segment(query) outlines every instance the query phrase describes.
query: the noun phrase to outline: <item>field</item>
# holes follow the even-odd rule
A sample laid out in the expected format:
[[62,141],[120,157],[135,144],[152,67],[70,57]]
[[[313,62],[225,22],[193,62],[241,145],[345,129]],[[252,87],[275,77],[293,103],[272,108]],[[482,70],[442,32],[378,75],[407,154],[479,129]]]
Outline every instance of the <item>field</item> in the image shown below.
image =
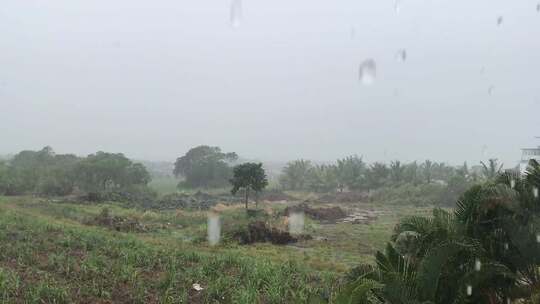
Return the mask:
[[[207,211],[146,211],[122,208],[113,203],[94,205],[71,204],[31,197],[0,197],[0,303],[70,303],[74,301],[88,303],[299,303],[325,301],[331,298],[342,275],[360,262],[372,262],[373,253],[384,246],[399,218],[409,215],[430,213],[430,207],[417,208],[410,206],[385,206],[380,203],[366,203],[348,204],[343,207],[351,212],[355,210],[370,210],[377,213],[377,218],[368,224],[354,224],[341,222],[323,223],[305,217],[305,232],[314,238],[289,245],[274,245],[267,243],[240,245],[230,237],[231,233],[250,221],[241,205],[223,206],[214,212],[220,216],[222,239],[217,246],[207,244]],[[144,231],[119,232],[93,222],[106,209],[112,215],[134,220],[145,227]],[[289,203],[260,203],[268,215],[263,219],[275,226],[286,227],[287,223],[278,215]],[[201,292],[192,288],[196,283],[202,287]]]

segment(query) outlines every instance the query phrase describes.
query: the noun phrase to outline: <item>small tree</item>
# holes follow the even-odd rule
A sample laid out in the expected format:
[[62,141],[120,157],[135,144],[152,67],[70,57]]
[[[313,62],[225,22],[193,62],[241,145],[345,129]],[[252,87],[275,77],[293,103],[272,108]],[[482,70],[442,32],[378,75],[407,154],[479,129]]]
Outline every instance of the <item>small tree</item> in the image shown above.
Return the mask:
[[262,191],[268,184],[266,173],[262,167],[262,163],[245,163],[235,166],[233,169],[233,178],[229,180],[233,187],[231,192],[234,196],[242,188],[245,192],[245,208],[248,208],[249,193],[251,189],[256,192]]

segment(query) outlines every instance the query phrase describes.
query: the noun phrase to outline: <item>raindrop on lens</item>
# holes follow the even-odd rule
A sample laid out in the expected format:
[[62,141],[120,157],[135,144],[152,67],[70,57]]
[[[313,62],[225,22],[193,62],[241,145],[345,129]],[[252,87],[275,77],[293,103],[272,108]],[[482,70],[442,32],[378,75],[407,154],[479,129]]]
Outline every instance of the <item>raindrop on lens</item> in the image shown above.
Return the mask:
[[504,243],[504,249],[507,250],[509,249],[509,244],[508,243]]
[[503,22],[503,16],[499,16],[497,19],[497,25],[500,26]]
[[535,198],[538,198],[538,191],[539,193],[538,188],[534,187],[533,190],[533,194]]
[[511,188],[515,188],[515,180],[512,179],[510,182],[510,184]]
[[488,94],[491,96],[492,95],[494,90],[494,86],[490,86],[488,89]]
[[376,64],[374,60],[372,59],[368,59],[366,60],[360,64],[359,69],[359,78],[363,85],[372,85],[376,78]]
[[394,0],[394,10],[396,14],[399,14],[401,9],[400,8],[401,1],[399,0]]
[[237,28],[240,26],[242,18],[242,0],[232,0],[230,8],[230,19],[231,25],[233,28]]
[[536,6],[536,11],[539,12],[540,12],[540,4],[539,2]]
[[304,230],[304,213],[291,213],[289,216],[288,220],[289,232],[292,234],[302,234]]
[[468,296],[471,296],[472,294],[472,287],[471,285],[467,285],[466,292]]
[[540,243],[540,233],[537,233],[536,235],[536,239],[537,243]]
[[475,269],[476,271],[480,271],[481,269],[482,264],[480,260],[478,259],[476,259],[475,262]]
[[396,60],[399,62],[405,62],[407,58],[407,53],[405,49],[400,49],[396,54]]
[[208,217],[208,241],[211,246],[214,246],[218,244],[220,240],[220,234],[221,230],[220,223],[220,219],[218,215],[213,214],[209,214]]

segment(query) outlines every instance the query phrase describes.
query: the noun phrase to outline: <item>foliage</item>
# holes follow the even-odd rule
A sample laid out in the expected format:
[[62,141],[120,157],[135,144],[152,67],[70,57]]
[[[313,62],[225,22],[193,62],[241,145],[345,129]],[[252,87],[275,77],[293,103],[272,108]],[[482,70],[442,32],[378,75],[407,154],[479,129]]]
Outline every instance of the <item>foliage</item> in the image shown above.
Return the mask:
[[262,166],[262,163],[245,163],[238,165],[233,168],[233,176],[230,182],[233,187],[231,192],[234,196],[240,189],[243,189],[245,194],[245,208],[248,208],[249,193],[251,189],[252,190],[257,193],[261,192],[268,184],[267,176]]
[[120,153],[116,154],[103,152],[98,152],[95,154],[90,155],[78,163],[75,169],[75,173],[78,186],[87,192],[94,193],[112,191],[136,185],[146,185],[150,180],[150,175],[142,165],[133,162]]
[[498,160],[496,159],[489,159],[487,164],[483,162],[481,162],[483,175],[486,179],[491,180],[495,179],[501,172],[503,165],[503,164],[498,165]]
[[230,163],[235,161],[239,158],[235,152],[227,153],[223,153],[219,147],[203,146],[199,146],[189,150],[184,156],[178,158],[175,163],[173,172],[176,177],[183,177],[186,179],[181,185],[189,187],[218,187],[226,185],[232,173]]
[[402,220],[395,228],[394,236],[384,252],[378,252],[376,256],[377,264],[375,268],[359,267],[367,271],[356,271],[348,286],[343,289],[340,299],[350,300],[355,297],[354,303],[493,303],[512,302],[518,300],[522,303],[536,303],[540,290],[540,201],[537,190],[540,186],[540,165],[533,160],[525,177],[507,174],[499,175],[484,184],[471,187],[460,199],[454,214],[440,209],[434,209],[432,217],[410,217]]
[[[239,254],[234,251],[210,251],[203,246],[184,245],[178,246],[178,239],[161,239],[152,238],[153,233],[142,236],[132,233],[117,232],[93,226],[85,226],[64,221],[66,217],[54,218],[42,214],[50,214],[56,204],[48,205],[43,212],[35,213],[33,209],[20,206],[12,207],[0,199],[0,302],[5,303],[231,303],[313,303],[310,298],[329,293],[334,280],[328,276],[313,273],[310,269],[295,261],[276,263],[269,258]],[[73,207],[61,206],[56,211],[75,216]],[[184,226],[188,224],[175,215],[161,220],[176,222]],[[118,209],[111,206],[112,214],[131,217]],[[204,289],[198,293],[191,287],[198,282]],[[87,216],[98,215],[102,209],[96,206],[94,212]],[[202,217],[196,221],[205,224],[206,218]],[[160,214],[155,216],[159,219],[164,216]],[[43,204],[36,204],[34,209]],[[148,218],[155,218],[148,213]]]
[[341,192],[345,186],[349,189],[359,189],[363,182],[364,176],[366,169],[366,165],[363,161],[361,157],[355,156],[349,156],[343,159],[338,159],[336,163],[336,175],[338,184]]
[[313,166],[310,161],[301,159],[289,163],[283,168],[282,173],[279,180],[282,187],[286,190],[301,190],[306,189],[308,184],[307,180],[308,180],[309,173]]
[[46,147],[39,151],[23,151],[17,154],[8,162],[0,162],[0,194],[9,195],[17,195],[30,193],[49,196],[61,196],[71,194],[77,189],[93,193],[124,189],[136,185],[145,186],[151,179],[143,164],[134,163],[123,155],[100,152],[81,158],[71,154],[56,154],[51,147]]

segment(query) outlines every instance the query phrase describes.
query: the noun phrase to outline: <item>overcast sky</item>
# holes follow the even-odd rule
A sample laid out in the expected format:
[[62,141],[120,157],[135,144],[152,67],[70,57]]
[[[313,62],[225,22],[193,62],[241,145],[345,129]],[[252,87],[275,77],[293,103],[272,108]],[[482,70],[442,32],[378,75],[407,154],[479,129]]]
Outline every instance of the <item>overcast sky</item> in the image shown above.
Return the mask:
[[[520,148],[540,144],[534,137],[540,135],[540,13],[537,9],[538,1],[478,0],[350,0],[203,0],[189,1],[91,0],[3,0],[0,9],[0,153],[9,153],[51,145],[57,152],[71,152],[84,155],[97,151],[122,152],[131,157],[155,160],[173,160],[197,144],[216,145],[245,157],[266,160],[287,160],[299,158],[329,160],[352,154],[363,155],[367,161],[430,159],[457,163],[497,157],[510,165],[520,158]],[[359,65],[369,58],[376,62],[376,78],[370,86],[359,80]],[[406,61],[397,60],[399,49],[406,49]]]

